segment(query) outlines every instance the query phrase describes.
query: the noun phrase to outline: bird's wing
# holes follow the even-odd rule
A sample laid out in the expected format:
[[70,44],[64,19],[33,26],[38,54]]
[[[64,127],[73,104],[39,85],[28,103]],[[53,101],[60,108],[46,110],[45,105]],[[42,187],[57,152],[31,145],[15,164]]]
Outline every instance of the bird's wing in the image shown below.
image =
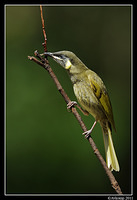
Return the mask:
[[105,114],[108,119],[108,120],[112,125],[114,129],[115,130],[116,130],[115,127],[113,116],[112,108],[110,100],[108,95],[107,90],[103,82],[99,76],[94,72],[90,70],[87,70],[87,74],[89,82],[93,92],[94,92],[95,95],[104,111]]

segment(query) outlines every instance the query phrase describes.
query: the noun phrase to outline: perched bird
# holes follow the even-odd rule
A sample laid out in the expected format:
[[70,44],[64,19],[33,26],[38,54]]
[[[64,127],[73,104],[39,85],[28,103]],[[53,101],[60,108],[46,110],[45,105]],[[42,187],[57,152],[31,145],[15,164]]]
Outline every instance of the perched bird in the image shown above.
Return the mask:
[[70,102],[68,106],[69,109],[72,105],[76,105],[81,109],[84,114],[88,114],[90,113],[95,119],[95,121],[91,129],[83,133],[87,138],[92,131],[97,121],[98,122],[99,122],[102,128],[103,134],[104,142],[106,157],[106,162],[108,167],[111,171],[113,170],[118,171],[120,170],[119,165],[114,148],[111,133],[112,131],[111,126],[116,131],[113,115],[111,103],[108,95],[107,90],[103,82],[99,76],[93,71],[86,67],[84,63],[73,53],[69,51],[61,51],[52,53],[48,52],[44,52],[44,55],[52,57],[53,59],[67,70],[73,85],[74,92],[77,99],[79,103],[82,107],[78,106],[76,102]]

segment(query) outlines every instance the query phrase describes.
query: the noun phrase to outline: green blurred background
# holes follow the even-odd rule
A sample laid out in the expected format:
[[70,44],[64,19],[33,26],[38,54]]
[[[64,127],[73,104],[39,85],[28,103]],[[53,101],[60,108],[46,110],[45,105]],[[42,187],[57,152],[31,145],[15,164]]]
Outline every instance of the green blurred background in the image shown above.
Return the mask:
[[[39,6],[7,6],[5,7],[6,49],[6,64],[5,68],[6,80],[6,190],[8,194],[13,193],[25,194],[26,193],[79,193],[104,194],[115,193],[103,168],[93,152],[88,142],[82,135],[82,130],[73,115],[67,111],[66,105],[63,98],[61,97],[48,73],[42,68],[33,62],[28,60],[27,55],[31,56],[36,49],[41,53],[44,51],[42,46],[43,38]],[[123,192],[127,194],[131,193],[131,117],[130,115],[131,99],[131,6],[44,6],[43,8],[46,30],[48,41],[48,51],[54,52],[62,50],[69,50],[75,53],[85,64],[99,75],[103,80],[108,90],[111,99],[117,132],[113,132],[113,138],[115,147],[120,165],[120,172],[113,172]],[[55,73],[71,100],[76,100],[72,89],[72,85],[66,71],[49,58],[50,63]],[[102,131],[98,123],[92,134],[93,139],[105,159]],[[87,117],[80,113],[87,127],[90,128],[94,121],[92,116]]]

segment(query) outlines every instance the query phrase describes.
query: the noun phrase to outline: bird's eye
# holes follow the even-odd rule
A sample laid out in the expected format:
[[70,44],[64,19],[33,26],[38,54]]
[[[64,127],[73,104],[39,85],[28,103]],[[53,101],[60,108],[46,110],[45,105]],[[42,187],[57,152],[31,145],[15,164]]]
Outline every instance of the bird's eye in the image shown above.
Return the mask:
[[70,59],[70,61],[73,65],[74,64],[74,60],[72,59]]

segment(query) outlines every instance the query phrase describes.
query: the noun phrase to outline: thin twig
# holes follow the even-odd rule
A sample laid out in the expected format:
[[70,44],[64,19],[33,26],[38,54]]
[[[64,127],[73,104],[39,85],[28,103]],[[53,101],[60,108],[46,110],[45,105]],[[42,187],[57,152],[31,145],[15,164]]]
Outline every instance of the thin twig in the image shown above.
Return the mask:
[[42,9],[42,5],[40,5],[41,18],[42,24],[43,33],[44,37],[44,41],[43,45],[44,47],[44,51],[47,52],[47,40],[45,28],[43,14]]
[[[40,61],[36,59],[36,58],[32,56],[28,56],[28,60],[29,59],[33,61],[41,66],[48,71],[48,72],[55,83],[58,90],[60,92],[64,99],[67,104],[71,101],[70,99],[62,87],[56,76],[53,71],[49,64],[48,60],[46,59],[45,59],[39,55],[38,51],[35,51],[34,53],[36,57],[37,57],[41,60]],[[108,168],[105,161],[104,160],[98,149],[97,149],[96,145],[93,140],[91,136],[90,136],[87,138],[95,154],[102,165],[105,171],[109,178],[112,185],[112,186],[118,194],[122,194],[121,188],[120,187],[114,176],[110,170]],[[74,115],[79,123],[81,127],[84,132],[88,130],[87,129],[81,117],[77,111],[75,107],[71,107],[71,110]],[[42,11],[42,6],[40,6],[41,14],[42,25],[44,38],[45,39],[44,46],[44,51],[47,51],[47,44],[46,39],[47,41],[46,34],[44,25],[44,21]]]

